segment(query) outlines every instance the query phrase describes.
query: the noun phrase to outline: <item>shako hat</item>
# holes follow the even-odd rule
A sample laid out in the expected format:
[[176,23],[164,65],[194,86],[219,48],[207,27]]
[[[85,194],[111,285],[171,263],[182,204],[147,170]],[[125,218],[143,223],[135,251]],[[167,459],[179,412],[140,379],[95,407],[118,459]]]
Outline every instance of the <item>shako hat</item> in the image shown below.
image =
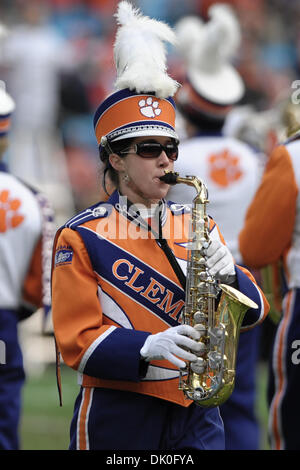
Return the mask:
[[0,80],[0,137],[5,136],[9,131],[11,127],[11,115],[15,108],[15,103],[11,96],[6,92],[6,87],[4,81]]
[[166,53],[165,42],[175,44],[176,36],[174,32],[167,24],[144,16],[127,1],[123,1],[119,3],[116,15],[118,26],[114,47],[114,57],[117,73],[115,85],[116,90],[105,99],[96,110],[94,118],[94,127],[97,140],[100,149],[106,146],[108,142],[139,136],[167,136],[178,139],[175,129],[175,103],[173,97],[179,84],[168,75],[166,64]]
[[197,16],[188,16],[180,20],[175,27],[177,38],[178,48],[186,65],[186,81],[178,92],[176,98],[181,107],[188,107],[196,113],[197,111],[210,117],[224,118],[232,108],[243,96],[245,89],[243,80],[231,62],[240,44],[241,38],[240,27],[237,17],[230,6],[221,3],[212,5],[208,12],[209,21],[205,23]]

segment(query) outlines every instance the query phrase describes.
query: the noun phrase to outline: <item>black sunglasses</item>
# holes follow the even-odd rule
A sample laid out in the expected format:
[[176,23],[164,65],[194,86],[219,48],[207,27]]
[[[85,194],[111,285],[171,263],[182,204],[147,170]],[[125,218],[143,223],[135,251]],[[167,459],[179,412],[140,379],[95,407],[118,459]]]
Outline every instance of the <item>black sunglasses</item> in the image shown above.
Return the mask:
[[142,142],[133,145],[133,146],[118,152],[120,154],[128,153],[129,150],[131,150],[138,155],[143,158],[156,158],[160,155],[163,150],[171,161],[176,161],[178,157],[178,143],[170,143],[163,145],[158,142]]

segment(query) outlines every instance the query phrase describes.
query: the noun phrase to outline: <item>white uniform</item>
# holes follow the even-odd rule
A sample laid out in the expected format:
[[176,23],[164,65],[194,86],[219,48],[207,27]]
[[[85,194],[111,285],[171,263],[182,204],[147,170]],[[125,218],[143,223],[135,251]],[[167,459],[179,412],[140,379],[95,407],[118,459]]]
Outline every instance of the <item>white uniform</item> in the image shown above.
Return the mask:
[[5,346],[5,358],[1,357],[0,368],[0,450],[15,450],[19,449],[18,429],[21,407],[21,392],[25,377],[24,372],[22,352],[19,344],[18,333],[18,322],[32,314],[40,307],[44,307],[45,317],[50,311],[50,267],[51,250],[53,239],[53,213],[48,201],[42,194],[27,186],[15,177],[6,172],[6,166],[0,162],[0,336],[1,344]]
[[50,308],[50,284],[51,252],[54,233],[54,214],[47,198],[41,193],[28,186],[13,175],[5,171],[4,165],[0,163],[0,308],[16,310],[22,306],[33,311],[38,307],[44,306],[46,315]]
[[[191,175],[198,176],[206,184],[209,194],[209,203],[207,209],[208,214],[218,222],[227,244],[237,263],[241,263],[241,258],[238,246],[238,234],[243,225],[246,210],[254,195],[258,185],[262,171],[261,160],[254,150],[246,144],[234,138],[220,135],[202,136],[195,137],[180,144],[179,157],[175,164],[175,171],[182,176]],[[180,203],[191,204],[196,194],[193,187],[183,184],[179,184],[170,188],[168,198],[172,201]]]
[[0,271],[0,297],[1,308],[5,308],[14,309],[19,307],[22,295],[22,288],[35,246],[41,236],[42,224],[40,209],[35,196],[29,189],[13,176],[7,173],[0,172],[0,194],[1,230]]

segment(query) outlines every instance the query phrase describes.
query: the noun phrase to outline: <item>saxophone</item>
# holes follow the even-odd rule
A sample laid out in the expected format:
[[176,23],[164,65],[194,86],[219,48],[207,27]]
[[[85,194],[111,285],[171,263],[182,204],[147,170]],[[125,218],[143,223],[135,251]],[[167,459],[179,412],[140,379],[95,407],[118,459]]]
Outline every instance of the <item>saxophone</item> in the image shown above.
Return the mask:
[[209,227],[209,219],[206,213],[206,206],[208,202],[208,195],[207,188],[201,180],[194,176],[181,177],[177,173],[165,171],[165,175],[159,179],[171,185],[182,183],[192,186],[196,189],[197,194],[193,201],[192,214],[189,231],[187,266],[187,275],[185,296],[185,305],[182,317],[182,323],[192,326],[200,333],[201,350],[197,355],[197,362],[187,362],[185,369],[179,371],[179,388],[185,394],[186,398],[193,400],[196,404],[205,407],[218,406],[225,402],[231,394],[234,388],[236,359],[240,328],[246,311],[250,308],[258,309],[257,304],[236,289],[228,285],[221,284],[208,272],[204,250],[208,247],[210,242]]

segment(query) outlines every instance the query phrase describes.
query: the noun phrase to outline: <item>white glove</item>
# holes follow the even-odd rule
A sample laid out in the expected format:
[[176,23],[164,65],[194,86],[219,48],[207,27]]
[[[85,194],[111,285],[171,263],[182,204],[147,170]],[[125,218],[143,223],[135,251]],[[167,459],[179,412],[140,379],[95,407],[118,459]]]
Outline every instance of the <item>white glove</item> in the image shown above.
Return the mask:
[[235,282],[236,276],[234,262],[233,258],[228,248],[221,241],[217,240],[213,240],[210,244],[206,250],[207,262],[207,266],[210,274],[223,283],[227,284],[231,284]]
[[202,345],[185,335],[193,337],[195,339],[200,339],[200,334],[194,328],[188,325],[180,325],[178,326],[169,328],[162,332],[148,336],[143,346],[140,351],[141,356],[148,362],[152,360],[157,360],[166,359],[173,363],[176,367],[183,368],[187,365],[185,362],[177,358],[175,354],[183,359],[190,361],[196,361],[197,356],[185,350],[178,346],[179,345],[186,347],[195,351],[200,351]]

